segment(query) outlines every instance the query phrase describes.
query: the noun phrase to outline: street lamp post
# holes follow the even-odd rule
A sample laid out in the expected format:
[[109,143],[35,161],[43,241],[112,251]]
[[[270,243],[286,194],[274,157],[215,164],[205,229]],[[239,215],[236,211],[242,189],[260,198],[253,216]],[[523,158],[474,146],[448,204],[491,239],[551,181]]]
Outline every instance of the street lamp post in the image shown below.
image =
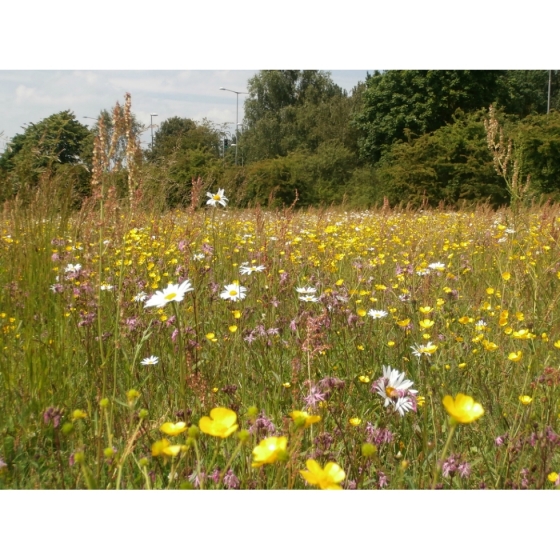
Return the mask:
[[239,94],[249,95],[249,93],[247,92],[243,92],[232,90],[222,87],[218,88],[224,91],[228,91],[232,92],[236,94],[236,133],[235,156],[235,164],[237,167],[238,161],[238,124],[239,126],[238,120],[239,122],[238,115],[238,104]]
[[152,120],[154,116],[158,116],[158,114],[150,114],[150,118],[151,124],[150,123],[151,135],[151,149],[153,152],[153,122]]

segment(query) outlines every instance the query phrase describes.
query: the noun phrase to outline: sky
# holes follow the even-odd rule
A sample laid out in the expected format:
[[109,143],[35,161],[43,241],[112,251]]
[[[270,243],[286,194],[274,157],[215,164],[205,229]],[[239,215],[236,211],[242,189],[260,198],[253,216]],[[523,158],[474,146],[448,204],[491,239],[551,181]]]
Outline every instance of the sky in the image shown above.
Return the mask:
[[[220,86],[235,91],[247,91],[247,82],[259,70],[0,70],[0,132],[4,133],[0,141],[0,151],[4,150],[8,139],[21,132],[26,124],[36,123],[52,114],[67,110],[73,111],[77,119],[85,125],[92,126],[96,121],[84,117],[97,118],[101,110],[106,109],[110,111],[117,101],[123,105],[125,92],[129,92],[132,97],[132,110],[141,123],[149,127],[153,121],[155,133],[158,124],[173,116],[185,117],[198,121],[206,118],[219,125],[228,123],[231,133],[235,128],[237,95],[227,91],[220,91]],[[367,70],[334,70],[331,74],[333,81],[349,92],[360,81],[365,81]],[[243,121],[243,103],[246,95],[239,95],[239,123]],[[150,141],[150,130],[141,135],[145,148]],[[158,114],[150,120],[150,113]]]

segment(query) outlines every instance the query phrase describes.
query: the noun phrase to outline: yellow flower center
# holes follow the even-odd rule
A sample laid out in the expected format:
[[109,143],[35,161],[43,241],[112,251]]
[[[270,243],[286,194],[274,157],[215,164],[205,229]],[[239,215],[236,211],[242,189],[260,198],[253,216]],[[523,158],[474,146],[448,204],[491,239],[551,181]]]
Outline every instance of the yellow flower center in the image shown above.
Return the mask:
[[235,290],[230,290],[229,293],[230,296],[234,296],[237,295],[238,292]]
[[217,201],[221,200],[221,196],[217,194],[215,194],[214,196],[213,194],[213,199]]
[[164,298],[165,300],[170,301],[174,299],[177,295],[176,293],[168,293]]
[[396,398],[398,397],[398,393],[396,389],[392,387],[388,386],[385,391],[387,396],[390,398]]

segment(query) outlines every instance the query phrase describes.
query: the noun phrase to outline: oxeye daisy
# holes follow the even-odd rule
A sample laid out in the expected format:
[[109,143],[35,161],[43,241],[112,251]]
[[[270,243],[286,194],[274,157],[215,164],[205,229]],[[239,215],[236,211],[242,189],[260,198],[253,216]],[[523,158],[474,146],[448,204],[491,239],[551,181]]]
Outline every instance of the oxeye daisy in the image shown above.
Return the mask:
[[154,306],[159,308],[164,307],[167,303],[175,301],[179,302],[183,300],[184,296],[187,292],[194,291],[189,280],[185,280],[182,284],[169,284],[164,290],[158,291],[145,303],[144,307],[150,307]]
[[306,302],[318,302],[319,300],[316,296],[309,294],[311,295],[304,295],[299,297],[299,300]]
[[219,204],[225,207],[228,201],[224,194],[224,189],[218,189],[217,193],[213,194],[209,192],[206,193],[208,197],[207,204],[214,207]]
[[387,311],[370,309],[367,314],[374,319],[379,319],[384,317],[388,315]]
[[240,266],[239,268],[239,272],[243,275],[249,275],[253,272],[260,272],[265,270],[265,266],[264,265],[260,265],[258,266]]
[[79,263],[75,265],[71,264],[69,264],[65,267],[64,272],[67,273],[77,273],[82,267]]
[[159,358],[153,355],[141,361],[141,364],[144,365],[155,365],[159,362]]
[[386,407],[392,404],[395,410],[402,416],[407,412],[411,410],[416,410],[416,398],[417,390],[411,389],[413,382],[406,379],[405,374],[388,366],[383,366],[383,376],[374,382],[371,389],[385,399],[384,406]]
[[410,347],[413,351],[413,355],[419,358],[423,356],[429,357],[436,351],[438,347],[431,342],[429,342],[425,345],[415,345]]
[[224,287],[224,291],[220,295],[221,298],[226,300],[237,301],[241,300],[245,298],[247,289],[243,287],[236,283],[232,283]]
[[307,286],[305,287],[300,287],[296,288],[296,291],[301,294],[308,295],[310,295],[316,293],[317,289],[312,287]]

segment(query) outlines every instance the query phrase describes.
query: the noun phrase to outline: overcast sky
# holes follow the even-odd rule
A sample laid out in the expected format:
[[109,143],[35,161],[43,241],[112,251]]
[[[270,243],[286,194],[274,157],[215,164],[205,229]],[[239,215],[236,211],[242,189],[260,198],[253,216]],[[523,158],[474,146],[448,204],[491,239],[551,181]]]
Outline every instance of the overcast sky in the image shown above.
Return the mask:
[[[229,123],[231,132],[235,129],[236,109],[236,94],[226,91],[219,91],[220,86],[237,91],[247,91],[247,80],[258,72],[251,70],[197,70],[193,71],[151,70],[124,71],[120,70],[0,70],[0,131],[5,135],[0,141],[0,150],[4,149],[7,140],[23,130],[25,123],[36,123],[52,114],[70,109],[83,124],[93,125],[94,121],[83,117],[97,117],[102,109],[110,110],[117,101],[124,104],[124,94],[130,91],[132,98],[132,110],[139,120],[146,125],[150,125],[150,113],[156,113],[158,117],[153,117],[154,125],[174,116],[186,117],[195,120],[207,118],[218,124]],[[365,80],[366,70],[341,70],[330,73],[333,81],[350,92],[357,83]],[[239,94],[239,122],[243,121],[243,102],[246,96]],[[149,142],[149,132],[143,135],[143,142]]]

